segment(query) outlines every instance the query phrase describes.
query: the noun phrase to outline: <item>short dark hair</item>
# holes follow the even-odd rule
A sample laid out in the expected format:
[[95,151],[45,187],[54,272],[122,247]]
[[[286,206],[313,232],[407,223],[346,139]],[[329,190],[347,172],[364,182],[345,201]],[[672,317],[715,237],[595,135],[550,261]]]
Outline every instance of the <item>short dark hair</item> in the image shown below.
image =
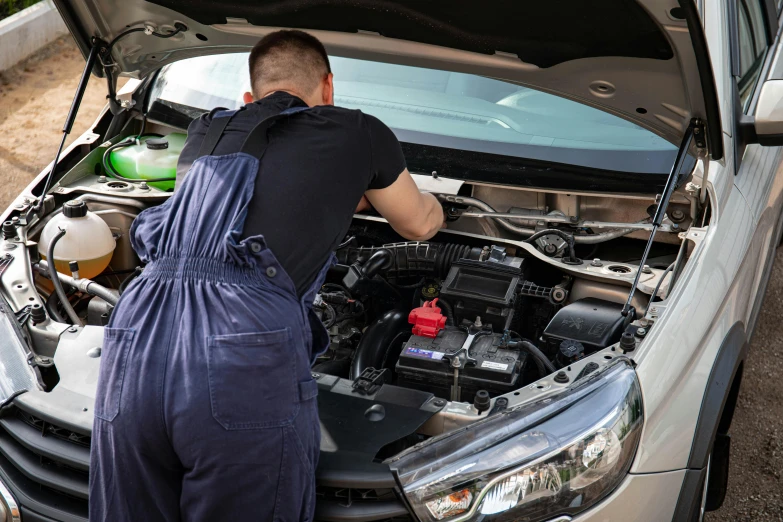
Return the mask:
[[260,95],[265,86],[288,82],[298,87],[305,93],[311,93],[323,78],[331,72],[328,55],[322,43],[312,35],[299,30],[282,30],[266,34],[253,48],[249,57],[249,68],[252,90],[255,95]]

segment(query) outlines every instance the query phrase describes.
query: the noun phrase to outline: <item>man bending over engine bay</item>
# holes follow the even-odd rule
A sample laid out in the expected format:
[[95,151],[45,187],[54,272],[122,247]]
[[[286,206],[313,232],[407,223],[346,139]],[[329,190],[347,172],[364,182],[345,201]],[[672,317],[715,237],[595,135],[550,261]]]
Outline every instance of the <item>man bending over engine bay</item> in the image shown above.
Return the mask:
[[393,133],[374,116],[333,106],[333,79],[325,49],[317,39],[301,31],[280,31],[267,35],[253,48],[249,60],[252,93],[244,94],[245,106],[235,111],[216,109],[191,124],[179,165],[185,181],[165,204],[143,211],[133,223],[130,242],[147,267],[122,295],[105,332],[92,442],[89,507],[91,521],[311,521],[315,505],[315,470],[319,454],[320,433],[316,398],[317,386],[310,373],[311,364],[328,343],[328,336],[312,310],[313,299],[334,261],[333,251],[348,230],[354,211],[372,205],[402,237],[422,241],[434,235],[443,223],[442,207],[432,195],[420,193],[407,170],[401,148]]

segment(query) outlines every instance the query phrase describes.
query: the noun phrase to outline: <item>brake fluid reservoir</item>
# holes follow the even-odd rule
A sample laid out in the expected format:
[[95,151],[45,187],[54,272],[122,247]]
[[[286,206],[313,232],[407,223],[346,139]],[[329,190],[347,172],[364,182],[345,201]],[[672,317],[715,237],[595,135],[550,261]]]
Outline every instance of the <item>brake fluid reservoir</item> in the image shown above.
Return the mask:
[[42,231],[39,241],[39,252],[42,258],[46,258],[51,240],[61,229],[66,230],[66,234],[56,244],[54,250],[54,265],[57,271],[67,275],[72,275],[69,265],[70,261],[77,261],[79,266],[79,274],[81,278],[92,278],[98,275],[106,269],[110,262],[116,245],[115,240],[108,225],[101,217],[88,211],[85,203],[81,201],[68,201],[63,207],[63,212],[50,219]]
[[173,190],[175,181],[156,182],[155,179],[170,179],[176,177],[176,169],[178,160],[186,139],[186,134],[172,133],[162,138],[146,136],[139,139],[139,144],[114,150],[111,154],[111,164],[118,174],[127,178],[145,180],[153,187],[163,190]]

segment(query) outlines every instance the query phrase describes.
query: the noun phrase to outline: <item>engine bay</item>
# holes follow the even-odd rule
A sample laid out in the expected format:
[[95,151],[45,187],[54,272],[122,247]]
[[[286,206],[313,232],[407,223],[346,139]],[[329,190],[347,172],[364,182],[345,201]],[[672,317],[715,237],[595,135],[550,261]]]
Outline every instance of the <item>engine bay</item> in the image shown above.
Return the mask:
[[[428,392],[448,401],[472,404],[479,413],[489,399],[514,391],[619,342],[625,330],[635,331],[631,324],[643,316],[649,296],[637,292],[631,314],[623,315],[621,302],[628,296],[627,282],[637,267],[622,261],[569,261],[567,248],[550,257],[546,246],[445,229],[429,242],[406,242],[379,220],[357,218],[336,253],[338,259],[312,305],[330,338],[329,348],[317,357],[312,371],[353,381],[359,389],[387,384]],[[57,345],[52,324],[73,324],[58,296],[45,253],[52,240],[45,237],[47,223],[75,213],[88,213],[102,220],[117,242],[104,271],[100,267],[92,279],[79,278],[79,264],[55,262],[59,272],[78,269],[69,275],[60,273],[58,279],[66,283],[69,304],[85,326],[106,326],[117,298],[132,280],[144,271],[127,238],[134,218],[148,203],[131,198],[85,193],[64,201],[45,219],[28,227],[15,225],[17,234],[33,247],[29,266],[44,313],[36,309],[29,326],[36,326],[35,318],[49,326],[29,329],[32,344],[41,356],[53,357]],[[655,265],[644,267],[641,288],[647,291],[667,279],[664,267],[677,258],[678,246],[663,244]],[[619,252],[627,250],[627,246],[615,245]],[[50,375],[49,382],[55,384],[58,377]],[[581,256],[587,246],[576,248]]]
[[313,371],[353,380],[361,386],[385,383],[429,392],[446,400],[471,403],[479,412],[489,404],[489,399],[516,390],[617,342],[634,316],[622,316],[622,305],[591,296],[570,302],[573,278],[515,249],[474,240],[469,243],[397,242],[377,244],[384,234],[377,225],[354,226],[337,254],[340,263],[330,272],[314,307],[331,337],[330,348],[316,360]]
[[[645,263],[640,264],[656,201],[655,196],[625,196],[528,190],[413,174],[421,189],[439,194],[449,224],[428,242],[405,241],[378,214],[357,214],[336,253],[337,259],[312,305],[330,340],[328,349],[317,357],[311,370],[323,389],[376,402],[379,392],[388,400],[426,404],[433,418],[415,428],[419,434],[434,435],[455,429],[535,393],[547,393],[599,368],[617,354],[632,352],[656,318],[651,302],[667,297],[695,245],[689,230],[704,231],[710,211],[700,206],[698,191],[676,191]],[[166,202],[174,188],[112,178],[101,168],[110,143],[84,149],[42,202],[43,212],[33,212],[34,199],[22,200],[3,227],[2,245],[15,249],[3,280],[4,295],[17,312],[45,393],[82,379],[97,369],[100,351],[93,355],[119,296],[145,269],[130,244],[130,229],[138,213]],[[115,244],[109,254],[102,250],[77,262],[54,258],[54,271],[47,260],[54,241],[69,241],[47,231],[64,219],[89,216],[92,228],[71,236],[70,241],[100,236]],[[81,359],[66,358],[63,352],[78,347]],[[372,415],[366,406],[356,406],[361,415]],[[151,124],[150,129],[165,135],[167,130]]]

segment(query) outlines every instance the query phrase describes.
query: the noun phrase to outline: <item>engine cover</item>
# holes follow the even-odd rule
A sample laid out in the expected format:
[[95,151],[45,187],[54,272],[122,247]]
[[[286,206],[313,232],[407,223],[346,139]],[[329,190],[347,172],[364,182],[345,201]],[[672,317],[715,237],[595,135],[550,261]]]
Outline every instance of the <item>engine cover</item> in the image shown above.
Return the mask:
[[580,342],[585,348],[587,354],[600,350],[619,341],[622,334],[632,318],[630,314],[626,317],[622,315],[622,305],[591,297],[579,300],[564,307],[558,311],[544,331],[543,337],[552,353],[557,353],[562,342],[566,340]]
[[[432,338],[414,335],[405,343],[396,366],[399,385],[432,392],[440,397],[449,398],[454,380],[454,371],[449,364],[450,356],[455,354],[461,349],[467,338],[467,332],[452,326],[448,326]],[[502,334],[491,334],[477,337],[469,351],[470,357],[476,360],[475,364],[469,363],[459,370],[459,383],[462,401],[471,401],[478,390],[487,390],[492,396],[502,394],[515,390],[528,356],[520,351],[500,347]]]

